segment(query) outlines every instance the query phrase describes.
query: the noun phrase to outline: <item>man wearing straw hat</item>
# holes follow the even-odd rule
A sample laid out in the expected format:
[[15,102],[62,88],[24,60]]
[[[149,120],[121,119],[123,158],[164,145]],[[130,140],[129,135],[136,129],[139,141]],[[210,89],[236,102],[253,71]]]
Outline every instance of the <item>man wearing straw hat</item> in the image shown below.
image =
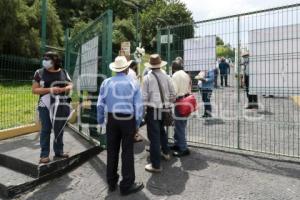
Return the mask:
[[133,147],[134,135],[141,122],[143,113],[143,109],[141,93],[139,86],[136,81],[134,81],[127,75],[128,73],[130,62],[127,61],[125,56],[118,56],[113,63],[110,64],[110,69],[116,73],[116,76],[110,78],[105,80],[104,81],[101,86],[97,104],[97,117],[99,125],[103,125],[105,121],[105,115],[107,115],[107,122],[106,126],[107,136],[107,180],[109,187],[109,191],[113,191],[116,190],[119,177],[118,172],[118,167],[120,143],[122,147],[122,175],[123,179],[120,183],[120,191],[122,195],[127,195],[142,190],[144,186],[142,183],[135,183],[134,156]]
[[161,172],[161,165],[160,167],[161,156],[166,160],[170,159],[168,143],[168,137],[166,133],[162,118],[162,113],[163,109],[171,107],[175,100],[176,96],[174,87],[171,78],[160,69],[168,63],[162,60],[158,54],[154,54],[150,56],[150,62],[145,64],[145,66],[152,70],[144,77],[143,88],[143,99],[144,103],[147,107],[146,114],[147,131],[150,142],[150,164],[145,165],[145,170],[151,172]]

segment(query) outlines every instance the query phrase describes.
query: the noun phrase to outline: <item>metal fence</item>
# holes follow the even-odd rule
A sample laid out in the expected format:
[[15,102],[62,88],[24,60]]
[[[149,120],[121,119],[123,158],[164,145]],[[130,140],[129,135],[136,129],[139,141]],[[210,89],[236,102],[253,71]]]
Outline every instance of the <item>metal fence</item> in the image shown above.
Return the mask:
[[105,13],[95,20],[79,33],[73,37],[67,39],[66,44],[65,64],[66,68],[72,77],[74,85],[73,96],[73,104],[77,112],[77,119],[75,125],[78,131],[88,136],[99,136],[100,132],[99,127],[97,127],[97,116],[96,105],[99,91],[99,87],[102,81],[107,77],[111,75],[108,67],[112,59],[112,11],[108,9]]
[[[218,87],[214,89],[211,100],[213,109],[213,117],[208,119],[202,118],[203,104],[199,92],[194,92],[198,97],[199,111],[189,119],[187,131],[188,140],[191,144],[242,150],[300,158],[300,70],[299,66],[300,58],[300,4],[282,7],[203,21],[192,24],[173,26],[159,29],[157,37],[158,45],[158,51],[169,64],[178,56],[183,57],[185,69],[193,77],[201,71],[209,70],[218,67],[218,60],[221,56],[226,58],[231,67],[228,76],[229,87],[220,87],[220,74],[218,78]],[[258,96],[259,109],[245,109],[248,103],[243,77],[245,78],[242,54],[249,52],[249,94]],[[197,81],[193,80],[196,89]]]
[[0,130],[29,124],[34,122],[35,116],[35,111],[37,100],[37,96],[33,95],[31,91],[32,78],[35,70],[39,68],[39,59],[31,58],[25,58],[16,56],[8,55],[0,55]]

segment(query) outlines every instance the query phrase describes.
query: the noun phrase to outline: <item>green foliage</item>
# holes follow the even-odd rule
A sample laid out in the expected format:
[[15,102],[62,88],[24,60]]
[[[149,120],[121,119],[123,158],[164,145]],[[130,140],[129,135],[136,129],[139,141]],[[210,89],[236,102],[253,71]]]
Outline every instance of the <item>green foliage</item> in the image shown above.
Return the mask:
[[219,37],[217,37],[217,57],[220,57],[231,58],[233,61],[235,57],[235,49],[230,46],[230,44],[225,44],[223,40]]
[[192,13],[187,9],[185,4],[180,2],[179,0],[166,1],[162,0],[156,0],[155,3],[148,7],[141,15],[141,22],[142,26],[141,29],[143,46],[144,44],[147,50],[154,50],[154,43],[150,47],[151,41],[155,41],[155,37],[157,33],[157,27],[163,27],[171,25],[184,24],[189,24],[193,22]]
[[[1,28],[3,31],[0,32],[0,54],[9,54],[22,56],[35,57],[39,57],[40,47],[40,29],[41,25],[40,14],[40,1],[38,0],[31,1],[19,0],[0,0],[0,19],[2,27]],[[48,0],[48,8],[47,33],[48,39],[47,44],[55,46],[62,46],[62,39],[63,33],[59,18],[56,11],[55,5],[52,0]]]

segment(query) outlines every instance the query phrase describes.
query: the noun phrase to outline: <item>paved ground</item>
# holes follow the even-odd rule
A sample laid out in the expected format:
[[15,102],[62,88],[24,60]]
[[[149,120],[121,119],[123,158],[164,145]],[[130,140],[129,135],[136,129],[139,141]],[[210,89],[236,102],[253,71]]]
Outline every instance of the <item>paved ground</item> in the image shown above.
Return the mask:
[[230,147],[237,147],[239,142],[240,148],[247,150],[252,150],[261,152],[265,152],[273,154],[282,154],[294,157],[300,157],[300,108],[296,101],[288,97],[283,97],[265,98],[259,95],[259,110],[247,110],[243,108],[247,105],[246,93],[242,88],[240,91],[240,103],[238,103],[238,93],[236,85],[236,79],[231,74],[229,83],[230,87],[221,87],[213,91],[212,100],[213,114],[213,118],[209,120],[204,120],[201,116],[203,113],[203,103],[198,93],[199,111],[193,118],[189,120],[188,129],[188,140],[195,143],[202,143]]
[[[106,152],[102,152],[99,156],[94,158],[80,167],[61,177],[46,183],[40,186],[33,191],[24,194],[15,199],[46,200],[60,199],[81,200],[104,199],[118,200],[117,199],[139,200],[158,199],[170,199],[175,200],[179,199],[206,200],[233,200],[237,199],[250,200],[295,200],[300,199],[300,164],[295,164],[283,163],[255,158],[236,155],[201,149],[192,149],[192,154],[188,157],[180,159],[174,158],[168,162],[163,162],[164,171],[160,174],[151,174],[144,171],[144,166],[147,162],[148,153],[144,150],[148,143],[146,142],[135,145],[135,157],[136,179],[144,182],[145,188],[143,191],[127,197],[121,198],[118,191],[109,194],[105,182]],[[141,133],[145,136],[145,131]]]

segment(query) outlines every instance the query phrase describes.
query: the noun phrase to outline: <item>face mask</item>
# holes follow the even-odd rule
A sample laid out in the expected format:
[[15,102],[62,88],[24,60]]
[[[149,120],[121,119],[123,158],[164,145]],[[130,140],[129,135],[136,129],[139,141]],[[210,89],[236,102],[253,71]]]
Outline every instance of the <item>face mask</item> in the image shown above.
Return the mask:
[[45,69],[49,69],[49,68],[53,67],[53,64],[51,60],[43,60],[42,64]]

